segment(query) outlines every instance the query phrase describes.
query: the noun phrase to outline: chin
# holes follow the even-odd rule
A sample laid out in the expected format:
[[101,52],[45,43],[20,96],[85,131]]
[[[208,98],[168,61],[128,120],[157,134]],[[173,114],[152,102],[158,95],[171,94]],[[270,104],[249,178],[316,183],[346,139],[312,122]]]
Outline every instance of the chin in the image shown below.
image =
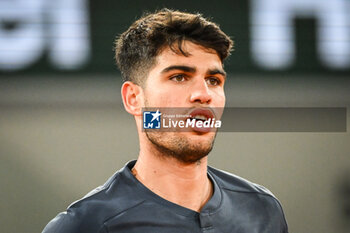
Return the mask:
[[180,133],[166,133],[146,133],[147,137],[154,147],[159,153],[156,153],[163,157],[171,157],[183,163],[189,164],[198,162],[201,159],[207,156],[210,152],[212,150],[215,138],[215,133],[213,132],[202,134],[195,134],[187,132],[179,134]]

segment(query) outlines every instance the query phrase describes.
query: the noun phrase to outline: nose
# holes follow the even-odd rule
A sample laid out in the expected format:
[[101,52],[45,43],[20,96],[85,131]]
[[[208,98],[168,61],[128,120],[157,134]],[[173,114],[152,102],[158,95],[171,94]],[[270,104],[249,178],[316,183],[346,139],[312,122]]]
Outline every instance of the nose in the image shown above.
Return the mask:
[[211,102],[212,98],[210,91],[206,82],[207,81],[203,79],[201,80],[196,82],[196,84],[192,86],[191,90],[190,101],[191,103],[195,103],[208,104]]

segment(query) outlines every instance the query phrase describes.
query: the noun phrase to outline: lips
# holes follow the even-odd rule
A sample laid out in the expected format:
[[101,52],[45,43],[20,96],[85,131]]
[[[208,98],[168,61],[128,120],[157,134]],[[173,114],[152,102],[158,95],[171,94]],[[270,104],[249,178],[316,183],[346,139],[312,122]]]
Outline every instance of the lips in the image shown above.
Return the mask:
[[214,117],[214,115],[212,111],[208,109],[204,108],[197,108],[189,112],[190,118],[195,119],[202,120],[204,121],[209,119],[213,119]]
[[[215,117],[213,112],[208,108],[196,108],[194,109],[187,114],[191,116],[189,117],[191,120],[194,119],[197,121],[201,121],[214,120]],[[205,133],[211,131],[211,128],[199,127],[195,127],[197,126],[191,128],[196,132]]]

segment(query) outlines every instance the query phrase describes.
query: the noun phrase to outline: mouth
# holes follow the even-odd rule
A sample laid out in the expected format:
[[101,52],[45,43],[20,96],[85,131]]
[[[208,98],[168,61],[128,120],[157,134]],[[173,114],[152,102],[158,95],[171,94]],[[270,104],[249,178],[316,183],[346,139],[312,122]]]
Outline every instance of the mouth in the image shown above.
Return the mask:
[[202,121],[203,123],[208,120],[211,121],[215,119],[214,113],[208,108],[196,108],[191,111],[190,111],[188,115],[189,115],[188,119],[193,120],[195,120],[195,126],[191,128],[193,129],[191,130],[201,133],[206,133],[212,130],[209,126],[209,128],[205,127],[197,127],[197,121]]

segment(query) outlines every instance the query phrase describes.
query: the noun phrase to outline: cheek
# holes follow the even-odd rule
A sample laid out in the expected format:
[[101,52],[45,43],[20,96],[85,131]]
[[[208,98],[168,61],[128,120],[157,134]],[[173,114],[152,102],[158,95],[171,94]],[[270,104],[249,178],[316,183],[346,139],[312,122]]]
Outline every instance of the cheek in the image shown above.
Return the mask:
[[225,93],[223,92],[221,96],[223,104],[224,102],[225,104],[226,98]]
[[155,88],[151,90],[146,92],[145,95],[146,102],[147,102],[149,106],[158,107],[167,107],[172,106],[173,102],[174,104],[174,98],[176,101],[176,95],[174,92],[168,91],[162,88],[157,89]]
[[149,89],[147,94],[155,101],[162,102],[166,102],[170,104],[172,103],[176,103],[182,101],[189,96],[190,91],[191,93],[191,89],[192,88],[179,85],[172,85],[171,83],[167,83],[169,84],[155,86],[151,89]]
[[183,106],[183,101],[184,103],[183,97],[185,97],[177,94],[179,93],[173,92],[165,92],[164,94],[160,96],[158,100],[159,106],[164,107],[179,107]]
[[214,96],[213,97],[214,102],[219,106],[222,106],[222,108],[225,104],[226,99],[224,90],[223,89],[221,90],[216,91]]

